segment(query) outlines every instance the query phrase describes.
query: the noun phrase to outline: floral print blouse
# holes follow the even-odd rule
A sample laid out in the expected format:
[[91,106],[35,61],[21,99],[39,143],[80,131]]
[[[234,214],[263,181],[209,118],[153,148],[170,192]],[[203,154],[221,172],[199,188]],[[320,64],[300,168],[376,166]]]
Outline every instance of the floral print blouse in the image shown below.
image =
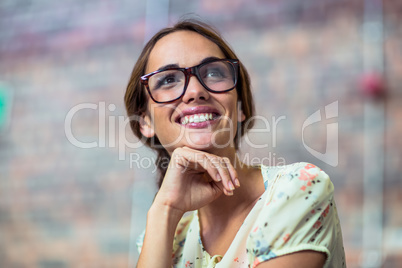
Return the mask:
[[[200,236],[200,228],[197,211],[186,213],[180,221],[175,234],[172,256],[172,267],[202,268],[223,267],[255,267],[259,264],[279,256],[304,250],[312,250],[327,254],[325,268],[333,267],[335,268],[346,267],[341,229],[333,196],[333,185],[326,173],[314,165],[307,163],[296,163],[291,165],[270,167],[266,166],[261,166],[262,173],[266,190],[249,213],[224,256],[216,255],[211,257],[203,246]],[[139,251],[141,251],[144,232],[139,238],[137,244]]]

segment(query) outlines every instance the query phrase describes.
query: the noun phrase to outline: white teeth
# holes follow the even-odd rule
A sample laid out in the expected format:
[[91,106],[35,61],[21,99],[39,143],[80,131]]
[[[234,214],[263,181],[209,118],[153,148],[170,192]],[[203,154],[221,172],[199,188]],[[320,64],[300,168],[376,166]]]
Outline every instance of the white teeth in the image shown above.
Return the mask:
[[181,124],[184,125],[188,124],[189,123],[198,123],[207,121],[213,119],[213,114],[211,113],[208,113],[204,114],[197,114],[186,116],[185,117],[181,119]]

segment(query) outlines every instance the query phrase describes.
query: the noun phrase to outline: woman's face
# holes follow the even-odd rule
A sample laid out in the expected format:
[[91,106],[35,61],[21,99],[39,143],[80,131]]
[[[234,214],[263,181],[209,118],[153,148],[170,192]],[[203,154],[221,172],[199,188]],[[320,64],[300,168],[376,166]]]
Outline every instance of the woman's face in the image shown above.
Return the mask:
[[[171,153],[176,148],[186,146],[196,149],[211,152],[229,147],[232,143],[236,134],[237,122],[244,119],[242,112],[238,118],[236,89],[223,93],[211,93],[203,87],[195,76],[191,76],[185,93],[180,99],[169,103],[155,103],[150,97],[148,104],[148,114],[145,118],[146,125],[142,127],[142,133],[149,138],[155,134],[167,151]],[[149,57],[146,73],[155,71],[169,65],[182,68],[196,66],[210,57],[222,59],[226,57],[216,44],[199,34],[189,31],[178,31],[165,36],[156,43]]]

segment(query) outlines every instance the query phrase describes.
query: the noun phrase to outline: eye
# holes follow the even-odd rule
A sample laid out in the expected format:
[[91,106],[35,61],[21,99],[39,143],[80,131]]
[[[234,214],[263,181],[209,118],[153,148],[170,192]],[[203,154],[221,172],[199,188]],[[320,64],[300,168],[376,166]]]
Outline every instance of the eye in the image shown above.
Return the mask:
[[224,75],[222,71],[223,70],[221,70],[217,68],[215,69],[208,70],[208,71],[205,76],[207,78],[220,78],[224,77]]
[[178,71],[164,71],[153,76],[152,78],[152,82],[151,86],[153,90],[163,89],[165,90],[173,88],[181,84],[184,78],[182,77],[184,76],[182,72]]
[[159,82],[163,85],[165,85],[176,82],[176,77],[173,75],[169,75],[167,76],[162,80]]
[[200,69],[200,74],[204,80],[206,80],[210,82],[218,82],[224,80],[229,79],[231,75],[230,69],[230,65],[227,63],[219,61],[215,62],[212,62],[205,65]]

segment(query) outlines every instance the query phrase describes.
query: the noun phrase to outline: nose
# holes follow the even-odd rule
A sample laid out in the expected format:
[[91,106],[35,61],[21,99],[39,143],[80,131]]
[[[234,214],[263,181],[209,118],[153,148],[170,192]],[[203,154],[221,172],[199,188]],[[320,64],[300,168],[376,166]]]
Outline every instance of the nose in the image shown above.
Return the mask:
[[204,100],[208,100],[210,95],[208,94],[210,94],[204,86],[203,86],[195,75],[191,75],[193,76],[190,76],[188,84],[185,93],[182,98],[183,102],[188,103],[193,101]]

